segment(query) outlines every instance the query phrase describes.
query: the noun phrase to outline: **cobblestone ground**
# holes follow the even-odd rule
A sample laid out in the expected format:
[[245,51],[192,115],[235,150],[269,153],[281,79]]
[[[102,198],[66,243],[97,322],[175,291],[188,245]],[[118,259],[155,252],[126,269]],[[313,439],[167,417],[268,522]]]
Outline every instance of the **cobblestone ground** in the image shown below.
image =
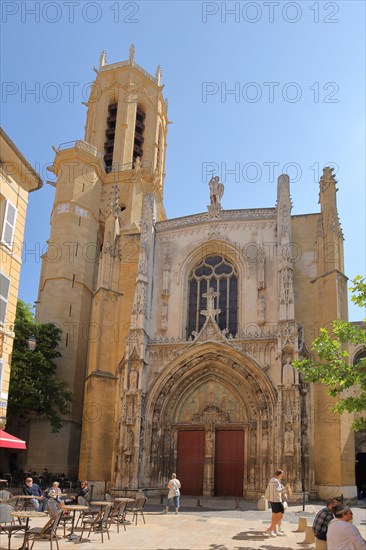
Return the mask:
[[[88,537],[85,531],[82,540],[76,539],[70,542],[61,537],[62,529],[59,530],[59,549],[64,550],[76,547],[88,550],[117,550],[121,549],[134,550],[240,550],[244,549],[263,550],[274,550],[278,548],[285,550],[315,549],[315,543],[305,544],[305,533],[297,531],[299,517],[306,517],[308,526],[312,524],[315,513],[325,505],[321,503],[307,504],[304,512],[301,505],[290,505],[284,516],[283,525],[286,536],[272,538],[264,533],[270,523],[271,511],[256,511],[257,502],[210,499],[210,501],[202,501],[205,506],[197,507],[197,499],[182,498],[182,508],[178,516],[173,513],[165,514],[161,513],[164,507],[158,499],[149,499],[145,515],[146,525],[139,516],[137,526],[129,522],[125,532],[122,526],[118,535],[115,524],[111,527],[110,540],[105,538],[102,545],[100,533],[94,532]],[[360,501],[351,507],[354,513],[354,524],[358,526],[364,538],[366,534],[366,501]],[[50,548],[49,541],[36,541],[33,550],[45,550]],[[22,534],[12,536],[12,549],[19,548],[22,542]],[[7,537],[1,536],[1,548],[7,548]],[[42,525],[44,521],[32,521],[32,527]],[[80,529],[75,531],[80,535]]]

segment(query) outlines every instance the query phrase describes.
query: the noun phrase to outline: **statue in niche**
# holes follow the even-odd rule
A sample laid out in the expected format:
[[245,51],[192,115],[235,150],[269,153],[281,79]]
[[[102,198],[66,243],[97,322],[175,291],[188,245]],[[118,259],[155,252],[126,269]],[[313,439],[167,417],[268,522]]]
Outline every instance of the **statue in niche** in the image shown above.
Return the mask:
[[285,386],[292,386],[295,382],[295,372],[289,360],[288,358],[282,368],[282,384]]
[[289,422],[286,426],[286,430],[284,436],[284,455],[287,456],[293,456],[294,454],[294,432],[290,423]]
[[265,320],[265,310],[266,306],[265,299],[264,295],[259,294],[257,304],[258,324],[263,324]]
[[210,194],[210,206],[214,208],[222,209],[221,203],[221,199],[223,195],[224,191],[224,186],[219,180],[219,176],[213,176],[209,182]]
[[131,369],[129,375],[129,389],[132,390],[136,390],[138,386],[138,373],[135,369]]
[[204,394],[202,390],[200,390],[197,394],[197,406],[196,413],[200,412],[200,409],[201,411],[203,406],[204,400]]
[[152,441],[152,455],[153,459],[156,459],[158,456],[158,451],[159,443],[160,439],[158,435],[158,431],[154,431],[156,432],[153,432]]
[[263,432],[262,438],[261,449],[261,454],[263,458],[266,458],[268,453],[268,434],[267,432]]
[[220,398],[220,408],[222,411],[226,411],[226,394],[224,393],[223,392]]
[[190,412],[188,408],[186,408],[183,414],[183,421],[185,422],[189,422],[191,418],[191,416]]
[[257,439],[256,434],[254,430],[252,430],[250,436],[250,456],[252,457],[256,456]]
[[129,429],[127,433],[127,439],[125,455],[128,456],[132,455],[133,454],[134,440],[134,434],[132,429]]
[[212,456],[213,448],[213,435],[212,430],[208,430],[206,436],[206,455],[208,456]]

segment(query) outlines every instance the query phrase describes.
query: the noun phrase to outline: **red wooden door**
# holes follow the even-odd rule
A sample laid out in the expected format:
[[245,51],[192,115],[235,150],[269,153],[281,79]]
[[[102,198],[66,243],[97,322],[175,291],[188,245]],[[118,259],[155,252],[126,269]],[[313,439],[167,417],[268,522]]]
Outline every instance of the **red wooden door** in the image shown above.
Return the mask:
[[215,458],[215,496],[243,496],[244,457],[244,431],[231,431],[222,430],[216,431]]
[[182,487],[181,492],[185,495],[201,496],[203,492],[204,459],[205,457],[205,431],[196,431],[182,430],[178,432],[177,476],[181,483]]

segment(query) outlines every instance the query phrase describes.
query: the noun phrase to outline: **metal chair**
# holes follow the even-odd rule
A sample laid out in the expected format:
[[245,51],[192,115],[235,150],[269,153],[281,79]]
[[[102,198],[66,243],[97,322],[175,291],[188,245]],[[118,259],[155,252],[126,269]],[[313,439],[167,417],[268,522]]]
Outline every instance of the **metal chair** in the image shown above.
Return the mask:
[[12,505],[5,503],[0,503],[0,533],[4,532],[8,534],[8,549],[10,550],[11,546],[11,537],[13,533],[25,529],[25,525],[21,525],[19,519],[19,524],[14,523],[14,517],[10,514],[16,509]]
[[13,496],[11,492],[10,492],[5,489],[1,490],[0,491],[0,500],[4,502],[9,501]]
[[59,550],[58,540],[57,535],[57,529],[59,525],[63,512],[63,510],[59,510],[56,514],[55,517],[51,517],[47,523],[42,527],[35,527],[26,532],[25,536],[26,540],[26,544],[28,547],[28,541],[33,538],[33,541],[30,550],[32,550],[34,543],[36,539],[40,539],[49,538],[50,544],[50,549],[53,550],[52,541],[55,540],[56,544],[57,550]]
[[92,529],[101,533],[101,542],[104,543],[103,536],[104,530],[106,530],[108,538],[110,541],[109,530],[109,521],[113,506],[112,504],[106,506],[103,511],[99,512],[95,518],[89,519],[82,519],[82,530],[79,541],[81,541],[84,530],[86,526],[89,526],[88,538],[89,537]]
[[52,499],[48,499],[47,506],[47,511],[49,512],[50,516],[54,518],[59,510],[62,510],[63,513],[62,513],[60,521],[63,525],[64,535],[65,538],[66,536],[66,524],[68,523],[72,524],[72,517],[69,513],[64,510],[60,502],[59,504],[55,499],[51,498]]
[[119,533],[119,527],[120,523],[122,523],[124,527],[125,532],[126,531],[125,516],[127,505],[127,503],[122,501],[123,502],[115,502],[112,508],[110,518],[110,522],[109,526],[113,525],[112,524],[112,523],[116,523],[117,527],[117,533]]
[[144,524],[146,524],[144,516],[144,510],[143,512],[146,503],[148,499],[147,497],[140,497],[136,499],[136,504],[127,511],[133,513],[132,523],[133,522],[135,518],[135,523],[137,526],[137,519],[139,514],[141,515],[143,520]]
[[100,512],[100,508],[92,507],[89,503],[84,497],[80,496],[79,496],[77,500],[78,505],[86,506],[90,509],[81,512],[78,518],[75,527],[75,529],[78,525],[79,521],[85,517],[96,517]]

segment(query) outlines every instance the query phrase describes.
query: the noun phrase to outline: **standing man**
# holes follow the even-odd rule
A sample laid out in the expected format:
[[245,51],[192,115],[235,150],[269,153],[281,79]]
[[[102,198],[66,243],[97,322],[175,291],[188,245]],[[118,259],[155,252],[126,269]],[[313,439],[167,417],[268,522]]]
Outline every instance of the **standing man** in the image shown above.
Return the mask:
[[30,476],[25,479],[25,484],[23,487],[23,494],[26,495],[35,497],[29,500],[34,506],[36,510],[42,512],[45,510],[47,499],[44,497],[40,488],[38,485],[33,483],[33,480]]
[[[284,512],[284,508],[282,500],[282,494],[284,490],[290,491],[290,486],[288,485],[284,486],[281,481],[283,477],[283,470],[278,469],[275,473],[274,477],[269,480],[265,495],[269,502],[272,510],[271,526],[264,532],[273,537],[284,535],[281,525],[282,517]],[[284,498],[288,498],[286,494]]]
[[179,511],[180,501],[180,489],[181,485],[180,481],[176,478],[176,474],[172,472],[172,476],[167,486],[169,490],[168,495],[168,501],[164,513],[168,513],[169,509],[169,506],[174,504],[175,508],[175,512],[177,515]]
[[328,500],[326,507],[319,511],[315,517],[312,528],[316,538],[323,541],[327,540],[327,534],[328,526],[331,521],[334,517],[335,512],[340,503],[338,499],[333,498]]
[[330,521],[327,534],[327,545],[330,550],[366,550],[366,542],[361,536],[358,528],[351,523],[353,517],[353,513],[349,507],[343,507],[335,512],[335,518]]

